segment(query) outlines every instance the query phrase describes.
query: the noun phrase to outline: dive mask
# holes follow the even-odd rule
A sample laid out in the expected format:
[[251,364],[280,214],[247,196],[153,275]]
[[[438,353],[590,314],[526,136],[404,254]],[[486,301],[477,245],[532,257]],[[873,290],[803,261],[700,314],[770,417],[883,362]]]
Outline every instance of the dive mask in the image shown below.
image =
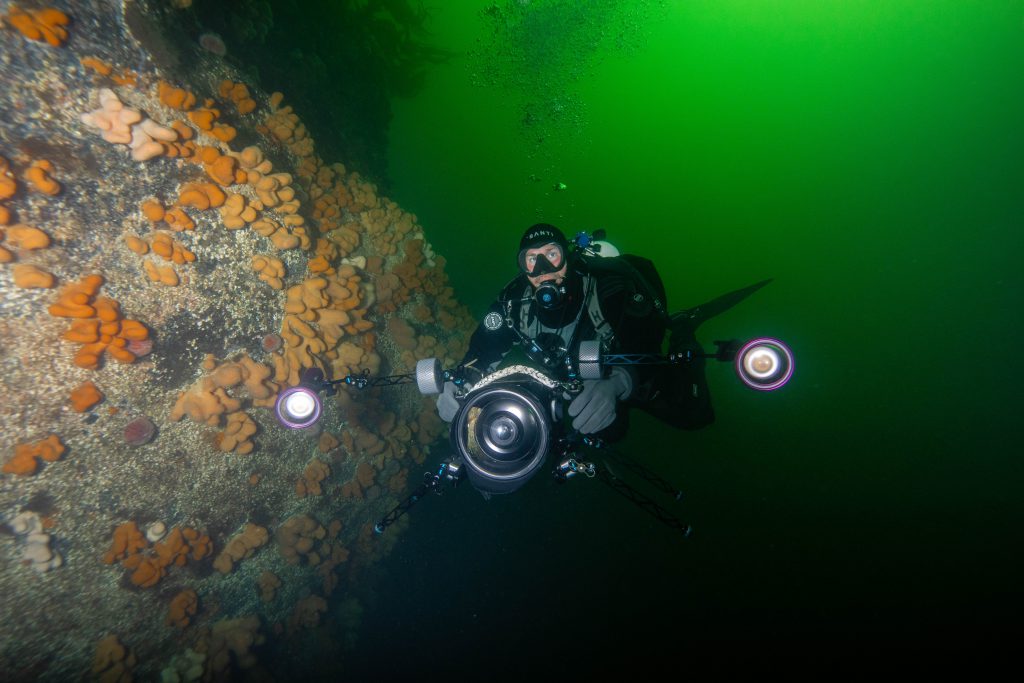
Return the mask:
[[541,253],[527,255],[528,249],[522,250],[519,255],[518,262],[521,271],[531,277],[535,277],[546,274],[558,272],[565,265],[565,255],[563,249],[558,244],[552,244]]

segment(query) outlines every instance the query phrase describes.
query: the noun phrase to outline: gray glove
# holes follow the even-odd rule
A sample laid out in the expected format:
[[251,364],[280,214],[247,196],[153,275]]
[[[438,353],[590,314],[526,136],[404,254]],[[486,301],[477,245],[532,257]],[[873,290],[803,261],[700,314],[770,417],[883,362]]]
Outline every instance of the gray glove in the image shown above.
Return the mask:
[[573,418],[572,427],[583,434],[593,434],[607,428],[615,420],[617,401],[628,397],[632,390],[632,381],[628,373],[620,368],[613,368],[610,378],[597,380],[585,380],[582,392],[573,399],[568,408],[569,415]]
[[436,403],[439,416],[444,421],[449,423],[453,420],[459,409],[460,405],[455,396],[456,387],[451,381],[447,381],[444,386],[443,392],[439,394]]

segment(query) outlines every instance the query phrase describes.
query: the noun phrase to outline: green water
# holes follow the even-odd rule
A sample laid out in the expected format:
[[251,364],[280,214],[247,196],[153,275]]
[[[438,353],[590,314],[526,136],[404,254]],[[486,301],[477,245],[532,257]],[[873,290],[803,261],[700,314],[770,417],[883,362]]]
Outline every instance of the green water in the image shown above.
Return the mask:
[[[389,164],[393,198],[420,218],[463,300],[479,314],[514,271],[514,248],[523,229],[537,220],[555,223],[567,233],[604,227],[619,249],[655,259],[674,308],[688,307],[769,276],[776,282],[700,330],[701,341],[773,335],[792,344],[797,370],[791,385],[770,395],[744,389],[725,365],[708,368],[718,421],[699,433],[676,433],[640,416],[624,447],[685,489],[687,499],[673,510],[695,525],[688,543],[597,483],[574,481],[562,488],[538,480],[514,496],[486,502],[468,488],[416,508],[407,537],[381,572],[381,593],[368,620],[367,653],[395,649],[407,657],[375,659],[410,673],[420,657],[450,670],[484,668],[588,672],[665,665],[684,675],[690,662],[721,668],[882,676],[989,664],[1001,658],[1023,597],[1018,583],[1021,527],[1020,400],[1024,234],[1024,2],[749,1],[577,3],[572,17],[551,9],[566,3],[534,2],[447,2],[432,8],[432,39],[458,55],[430,71],[417,97],[393,101]],[[516,70],[492,52],[501,39],[539,43],[501,46],[519,57]],[[507,12],[502,24],[488,6]]]

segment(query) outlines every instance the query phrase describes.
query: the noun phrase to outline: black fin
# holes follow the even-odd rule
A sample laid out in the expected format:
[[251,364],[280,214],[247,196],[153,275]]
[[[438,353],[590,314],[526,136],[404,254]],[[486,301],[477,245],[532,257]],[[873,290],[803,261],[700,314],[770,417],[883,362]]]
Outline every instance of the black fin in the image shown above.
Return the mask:
[[696,307],[671,314],[669,328],[674,331],[679,328],[688,329],[693,332],[705,321],[722,313],[731,308],[761,288],[773,281],[774,278],[768,278],[752,285],[727,293]]

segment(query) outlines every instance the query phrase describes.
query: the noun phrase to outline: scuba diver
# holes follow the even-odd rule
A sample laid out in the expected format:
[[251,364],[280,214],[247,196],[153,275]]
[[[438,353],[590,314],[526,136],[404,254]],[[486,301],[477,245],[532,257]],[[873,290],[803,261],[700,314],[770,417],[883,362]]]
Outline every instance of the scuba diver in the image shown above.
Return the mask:
[[[565,381],[582,342],[599,342],[603,352],[660,353],[666,330],[672,332],[668,351],[677,353],[689,349],[702,353],[694,333],[701,319],[687,311],[670,317],[666,312],[665,288],[652,261],[635,255],[621,255],[609,244],[577,237],[572,251],[564,234],[556,226],[540,223],[527,228],[519,244],[518,259],[519,274],[506,285],[471,338],[462,366],[484,377],[498,367],[511,352],[522,352],[551,375]],[[627,433],[630,407],[638,407],[680,429],[698,429],[714,421],[702,355],[690,363],[666,367],[653,365],[616,366],[607,369],[602,378],[583,380],[583,390],[570,401],[567,410],[574,430],[612,443]],[[436,402],[441,419],[451,423],[459,409],[456,384],[447,381]]]
[[[303,374],[300,384],[280,392],[274,409],[283,426],[298,430],[315,424],[323,413],[320,392],[332,396],[339,384],[360,388],[415,383],[423,395],[437,395],[437,413],[448,423],[451,453],[435,470],[425,472],[423,482],[373,527],[380,534],[428,493],[438,494],[464,478],[485,497],[517,491],[554,457],[553,477],[560,483],[575,477],[595,478],[686,537],[692,527],[611,470],[611,462],[677,503],[683,493],[637,459],[608,445],[626,436],[631,408],[639,408],[677,429],[699,429],[715,420],[704,371],[706,358],[733,363],[740,379],[754,390],[771,391],[786,385],[793,373],[792,354],[783,342],[770,338],[716,341],[716,352],[704,353],[695,332],[705,320],[727,310],[772,280],[765,280],[669,316],[663,282],[650,259],[620,253],[603,239],[603,231],[577,234],[570,243],[559,229],[549,224],[534,224],[520,239],[517,263],[520,272],[502,290],[471,337],[466,355],[456,368],[443,369],[439,358],[418,359],[415,372],[371,378],[368,371],[329,380],[316,367]],[[583,459],[590,452],[602,452],[602,467]],[[661,351],[667,334],[667,354]]]

